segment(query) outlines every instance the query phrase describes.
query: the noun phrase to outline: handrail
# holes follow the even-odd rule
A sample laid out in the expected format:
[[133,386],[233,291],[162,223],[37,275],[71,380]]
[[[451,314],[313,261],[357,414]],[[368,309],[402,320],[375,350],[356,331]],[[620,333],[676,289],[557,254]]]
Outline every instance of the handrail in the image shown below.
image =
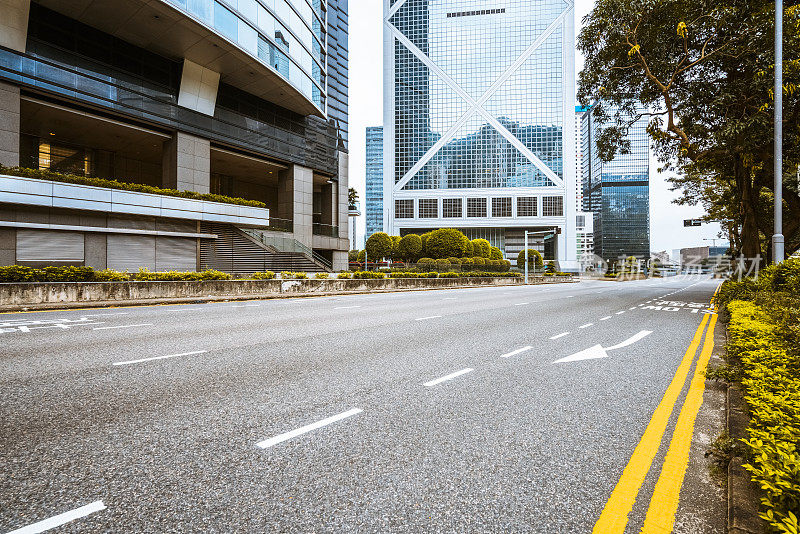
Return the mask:
[[294,252],[303,254],[332,271],[332,262],[315,252],[309,247],[291,237],[284,237],[267,235],[263,231],[256,229],[241,227],[240,228],[244,233],[266,245],[276,249],[281,252]]
[[315,235],[320,235],[329,237],[338,238],[339,236],[339,227],[337,226],[320,223],[312,223],[312,233]]

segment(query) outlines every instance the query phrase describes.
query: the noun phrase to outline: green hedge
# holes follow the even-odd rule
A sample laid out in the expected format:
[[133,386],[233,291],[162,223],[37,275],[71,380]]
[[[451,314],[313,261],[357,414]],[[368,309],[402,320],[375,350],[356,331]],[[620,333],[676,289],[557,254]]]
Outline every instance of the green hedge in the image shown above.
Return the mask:
[[0,266],[0,282],[8,283],[29,282],[95,282],[124,281],[187,281],[210,280],[226,280],[232,278],[229,274],[213,270],[209,270],[201,272],[152,272],[142,269],[134,273],[120,272],[109,269],[96,271],[91,267],[73,266],[34,268],[25,266],[13,265],[11,266]]
[[741,368],[745,399],[750,409],[751,417],[747,430],[748,438],[743,440],[750,454],[749,463],[744,466],[763,492],[761,517],[767,521],[775,532],[796,532],[797,517],[791,513],[800,510],[800,452],[797,447],[800,442],[800,360],[790,355],[781,332],[781,328],[767,312],[753,302],[733,301],[728,304],[730,314],[728,356],[736,359]]
[[262,272],[257,272],[250,275],[250,278],[257,279],[274,279],[276,275],[277,274],[271,271],[264,271]]
[[206,194],[189,191],[180,191],[173,189],[162,188],[141,184],[129,183],[100,178],[58,173],[47,170],[38,170],[16,167],[7,167],[0,165],[0,174],[45,180],[82,185],[93,186],[121,190],[200,200],[262,208],[268,207],[262,202],[214,194]]

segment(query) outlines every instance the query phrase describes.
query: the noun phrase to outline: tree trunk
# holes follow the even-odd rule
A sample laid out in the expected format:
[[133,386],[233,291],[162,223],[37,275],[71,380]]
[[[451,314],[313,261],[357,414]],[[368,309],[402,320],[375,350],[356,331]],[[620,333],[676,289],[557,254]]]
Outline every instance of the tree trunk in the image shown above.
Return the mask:
[[758,194],[754,189],[748,168],[743,163],[740,155],[736,154],[734,162],[734,170],[736,181],[737,191],[740,203],[740,212],[742,225],[741,236],[741,254],[748,260],[756,258],[761,252],[756,204],[758,200]]

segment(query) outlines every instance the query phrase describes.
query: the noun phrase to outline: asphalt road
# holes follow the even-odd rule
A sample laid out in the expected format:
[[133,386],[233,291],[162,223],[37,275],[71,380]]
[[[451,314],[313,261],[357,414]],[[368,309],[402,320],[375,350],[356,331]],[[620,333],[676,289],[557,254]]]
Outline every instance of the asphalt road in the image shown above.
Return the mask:
[[[0,534],[72,511],[78,517],[51,532],[591,532],[694,336],[718,281],[678,277],[664,280],[464,289],[239,302],[0,314]],[[669,438],[669,431],[629,519],[628,532],[640,530]],[[608,357],[577,360],[581,354]],[[572,361],[553,362],[577,354]]]

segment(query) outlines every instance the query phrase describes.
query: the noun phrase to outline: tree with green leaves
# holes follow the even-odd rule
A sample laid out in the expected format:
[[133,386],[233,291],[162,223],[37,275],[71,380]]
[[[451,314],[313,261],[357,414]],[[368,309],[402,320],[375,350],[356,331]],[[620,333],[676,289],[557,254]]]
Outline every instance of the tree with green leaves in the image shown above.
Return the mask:
[[437,259],[443,259],[449,257],[463,257],[467,250],[469,240],[460,230],[445,228],[432,231],[426,240],[425,249],[426,254],[431,257]]
[[420,258],[423,250],[422,241],[419,235],[415,234],[409,234],[402,237],[398,245],[398,249],[397,253],[400,259],[407,262],[413,262]]
[[475,256],[479,256],[490,260],[491,250],[491,245],[489,241],[485,239],[475,239],[471,241],[473,248],[473,252]]
[[[586,59],[579,83],[579,98],[584,105],[595,103],[592,112],[599,123],[605,124],[597,139],[601,159],[607,161],[631,148],[625,134],[630,126],[644,115],[649,119],[648,132],[663,169],[677,172],[672,185],[683,192],[677,203],[704,205],[708,220],[720,220],[731,241],[733,251],[751,257],[769,254],[772,225],[773,153],[774,3],[770,0],[646,0],[638,3],[627,0],[599,0],[585,21],[577,42]],[[785,8],[784,75],[784,232],[789,252],[800,247],[800,199],[797,176],[800,153],[800,8],[791,4]],[[637,103],[643,104],[647,112],[637,111]]]
[[500,248],[491,246],[493,247],[490,247],[490,259],[497,260],[504,260],[504,256],[502,251]]
[[390,257],[393,249],[393,241],[391,237],[384,232],[376,232],[368,238],[365,244],[365,248],[367,256],[367,260],[371,262],[377,262],[386,257]]
[[532,249],[527,249],[527,255],[525,250],[520,251],[517,258],[517,269],[522,270],[524,269],[526,261],[526,256],[529,263],[529,269],[531,270],[543,267],[544,263],[542,255],[538,250]]
[[348,191],[348,203],[351,208],[355,206],[359,199],[359,197],[358,193],[354,188],[350,187]]

